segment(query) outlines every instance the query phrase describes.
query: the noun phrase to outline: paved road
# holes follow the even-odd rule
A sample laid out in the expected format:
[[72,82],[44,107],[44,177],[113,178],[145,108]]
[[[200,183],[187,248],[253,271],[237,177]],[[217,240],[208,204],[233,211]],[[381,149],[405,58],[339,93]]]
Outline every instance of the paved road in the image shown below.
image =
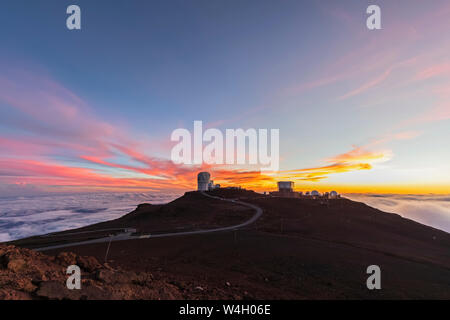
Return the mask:
[[190,231],[159,234],[133,235],[133,232],[125,232],[117,235],[91,240],[70,243],[33,249],[37,251],[42,251],[84,245],[117,241],[133,240],[140,239],[157,238],[189,235],[202,234],[236,230],[242,228],[251,224],[260,218],[263,212],[261,208],[252,204],[233,199],[227,199],[215,196],[202,192],[203,195],[207,197],[242,205],[255,210],[255,214],[248,220],[240,224],[231,226],[211,229]]
[[61,237],[71,235],[75,235],[91,233],[95,233],[109,231],[119,231],[130,232],[135,233],[137,230],[133,228],[110,228],[106,229],[102,229],[86,231],[75,232],[67,233],[55,232],[47,234],[39,235],[37,237],[45,238],[48,237]]

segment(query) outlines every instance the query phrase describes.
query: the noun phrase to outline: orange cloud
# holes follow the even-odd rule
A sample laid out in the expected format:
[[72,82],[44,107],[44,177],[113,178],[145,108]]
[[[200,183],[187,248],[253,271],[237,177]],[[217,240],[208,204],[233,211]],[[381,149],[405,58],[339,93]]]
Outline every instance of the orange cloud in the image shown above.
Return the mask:
[[98,173],[91,169],[65,166],[54,163],[31,160],[5,159],[0,159],[0,181],[9,184],[21,184],[71,186],[100,187],[134,187],[144,189],[156,190],[167,189],[184,189],[191,188],[194,184],[195,173],[191,173],[190,183],[184,183],[181,181],[145,178],[120,178]]
[[260,171],[242,170],[235,170],[211,168],[211,172],[215,182],[233,186],[240,186],[257,190],[268,190],[276,188],[276,182],[282,180],[290,180],[300,182],[318,182],[328,178],[329,175],[340,173],[372,169],[372,163],[382,161],[387,161],[390,157],[390,151],[378,152],[370,151],[362,147],[355,147],[348,152],[324,160],[330,164],[316,167],[299,169],[285,170],[272,174],[261,173]]
[[345,164],[359,162],[364,162],[378,160],[384,160],[388,157],[385,153],[381,152],[375,152],[367,150],[362,147],[353,146],[355,147],[350,151],[336,156],[325,160],[328,162],[331,162],[341,164]]

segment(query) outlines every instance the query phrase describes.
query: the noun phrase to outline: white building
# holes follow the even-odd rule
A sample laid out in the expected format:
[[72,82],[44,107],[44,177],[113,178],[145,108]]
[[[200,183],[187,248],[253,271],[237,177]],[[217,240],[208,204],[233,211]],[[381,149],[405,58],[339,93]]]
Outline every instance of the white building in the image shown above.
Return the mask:
[[200,172],[198,175],[197,180],[198,178],[198,191],[207,191],[209,190],[210,178],[210,173],[206,172]]

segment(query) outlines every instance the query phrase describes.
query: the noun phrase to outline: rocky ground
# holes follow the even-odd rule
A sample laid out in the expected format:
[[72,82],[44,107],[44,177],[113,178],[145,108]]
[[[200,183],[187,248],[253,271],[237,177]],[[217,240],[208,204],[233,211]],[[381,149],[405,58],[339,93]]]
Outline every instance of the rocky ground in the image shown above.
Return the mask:
[[[41,253],[26,249],[21,249],[14,246],[6,246],[0,245],[0,300],[18,299],[22,300],[37,299],[176,299],[183,298],[180,289],[173,285],[160,280],[154,279],[151,273],[124,271],[118,268],[113,268],[106,264],[100,264],[95,257],[78,256],[70,252],[64,252],[54,256],[48,256]],[[78,265],[82,271],[82,290],[69,290],[66,286],[67,275],[66,271],[69,265]]]

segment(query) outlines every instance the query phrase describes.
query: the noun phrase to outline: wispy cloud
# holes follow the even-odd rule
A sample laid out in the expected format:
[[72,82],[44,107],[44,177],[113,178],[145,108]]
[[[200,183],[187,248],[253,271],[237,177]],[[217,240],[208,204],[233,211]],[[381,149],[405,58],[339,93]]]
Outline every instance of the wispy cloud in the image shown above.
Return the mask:
[[[8,106],[17,109],[27,124],[19,127],[23,132],[36,134],[33,138],[11,137],[1,138],[4,143],[3,155],[0,159],[0,182],[12,185],[31,185],[117,187],[133,187],[151,190],[164,189],[189,189],[195,187],[195,175],[200,170],[211,170],[218,181],[255,188],[266,188],[278,179],[286,177],[306,181],[318,181],[336,173],[370,169],[373,162],[386,158],[388,154],[368,151],[362,147],[356,147],[349,152],[325,160],[328,164],[312,168],[283,171],[274,176],[262,174],[258,171],[246,170],[224,166],[190,166],[176,165],[168,159],[159,158],[140,151],[140,143],[132,138],[124,129],[103,120],[99,121],[91,112],[88,104],[67,89],[51,80],[33,75],[22,79],[9,80],[2,76],[0,80],[4,85],[0,91],[0,100]],[[16,125],[7,122],[3,125]]]
[[276,173],[268,174],[250,170],[236,170],[218,169],[212,168],[215,177],[215,181],[222,182],[233,185],[240,185],[246,187],[250,187],[257,190],[263,190],[274,189],[278,180],[290,180],[300,182],[318,182],[326,179],[331,175],[348,172],[372,169],[376,163],[388,161],[392,156],[390,150],[385,150],[373,151],[368,149],[368,146],[354,146],[350,151],[328,158],[323,161],[324,165],[315,167],[283,170]]
[[360,86],[341,96],[336,100],[344,100],[361,94],[381,84],[386,81],[393,72],[394,71],[399,68],[408,66],[412,65],[417,62],[417,58],[412,58],[404,61],[398,62],[390,67],[385,71],[379,75]]
[[378,85],[386,80],[392,72],[393,68],[390,68],[380,75],[359,87],[339,97],[338,100],[344,100],[355,96],[365,92],[370,89]]
[[353,149],[348,152],[333,157],[326,160],[327,162],[338,163],[345,163],[364,162],[368,162],[377,160],[381,160],[385,161],[390,159],[390,155],[386,154],[386,152],[380,152],[370,151],[362,147],[354,146]]
[[[185,188],[192,185],[191,181],[195,167],[190,168],[173,164],[170,160],[151,156],[140,151],[142,143],[134,138],[124,127],[96,118],[88,104],[69,90],[46,76],[41,76],[28,72],[14,72],[9,70],[9,72],[0,73],[0,102],[2,106],[0,110],[4,115],[0,121],[1,126],[9,129],[10,133],[0,136],[1,147],[0,154],[0,183],[19,185],[31,184],[42,185],[127,187],[131,186],[151,189],[162,188]],[[155,154],[161,150],[149,150]]]
[[441,76],[450,74],[450,65],[449,61],[444,63],[436,64],[428,67],[416,73],[415,77],[412,79],[415,81],[422,81]]
[[425,108],[423,112],[419,113],[418,115],[412,116],[406,119],[398,124],[398,128],[402,128],[415,126],[423,124],[442,121],[450,119],[450,83],[444,85],[438,85],[434,86],[433,92],[435,96],[436,101]]

